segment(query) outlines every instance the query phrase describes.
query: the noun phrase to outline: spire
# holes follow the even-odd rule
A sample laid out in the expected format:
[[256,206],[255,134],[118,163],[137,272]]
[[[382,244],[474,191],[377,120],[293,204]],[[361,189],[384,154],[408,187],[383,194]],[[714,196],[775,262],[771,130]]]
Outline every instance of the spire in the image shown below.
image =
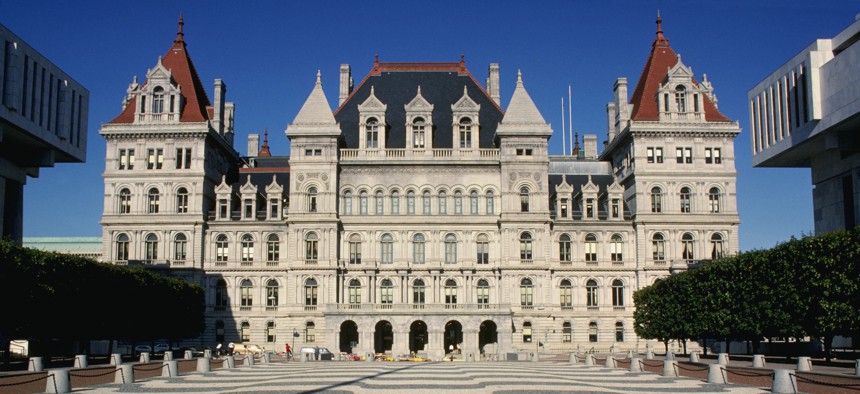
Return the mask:
[[337,125],[323,90],[321,82],[321,74],[318,70],[315,86],[290,126],[290,128],[301,125],[311,126],[330,125]]
[[261,148],[258,154],[259,157],[271,157],[270,148],[269,150],[268,141],[268,132],[267,127],[264,132],[264,140]]
[[180,13],[178,23],[178,30],[176,40],[175,38],[174,43],[184,43],[184,37],[183,28],[184,22],[183,18],[182,13]]
[[575,134],[575,145],[573,149],[571,155],[577,157],[578,155],[580,150],[579,141],[578,130]]
[[517,73],[517,84],[511,98],[504,117],[502,121],[503,124],[538,124],[545,125],[546,123],[524,86],[521,70]]
[[668,39],[663,35],[662,24],[662,20],[660,16],[659,9],[657,12],[657,17],[656,21],[657,27],[656,38],[652,46],[668,46]]

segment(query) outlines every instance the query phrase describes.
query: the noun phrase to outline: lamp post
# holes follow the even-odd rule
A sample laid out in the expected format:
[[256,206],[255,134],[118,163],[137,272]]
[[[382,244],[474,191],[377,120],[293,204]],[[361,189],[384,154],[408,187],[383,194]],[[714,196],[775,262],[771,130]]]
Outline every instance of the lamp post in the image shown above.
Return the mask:
[[297,332],[295,328],[293,330],[293,335],[292,333],[293,338],[293,342],[292,343],[291,348],[294,348],[295,342],[297,340],[295,339],[299,337],[299,333]]

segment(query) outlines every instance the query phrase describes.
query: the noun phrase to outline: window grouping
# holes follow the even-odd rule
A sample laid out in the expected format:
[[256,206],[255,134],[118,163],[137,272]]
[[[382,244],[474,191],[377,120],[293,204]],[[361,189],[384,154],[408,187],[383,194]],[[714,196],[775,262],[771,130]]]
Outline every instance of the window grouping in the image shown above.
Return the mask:
[[691,147],[676,147],[676,164],[690,164],[693,162],[692,149]]
[[135,149],[119,149],[118,158],[118,170],[133,170],[135,162]]
[[646,159],[647,163],[663,163],[663,147],[646,147]]
[[721,164],[722,160],[721,153],[721,148],[717,147],[709,147],[705,149],[705,164]]

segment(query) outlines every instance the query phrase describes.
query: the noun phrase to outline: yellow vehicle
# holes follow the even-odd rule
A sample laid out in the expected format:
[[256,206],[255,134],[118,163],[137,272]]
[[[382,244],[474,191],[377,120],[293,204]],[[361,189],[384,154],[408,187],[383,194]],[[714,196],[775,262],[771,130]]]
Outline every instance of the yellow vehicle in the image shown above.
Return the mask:
[[235,344],[234,350],[234,354],[241,354],[260,355],[265,351],[261,347],[255,344],[241,343],[239,344]]
[[387,356],[386,354],[382,353],[376,353],[374,356],[374,361],[394,361],[394,358],[391,356]]

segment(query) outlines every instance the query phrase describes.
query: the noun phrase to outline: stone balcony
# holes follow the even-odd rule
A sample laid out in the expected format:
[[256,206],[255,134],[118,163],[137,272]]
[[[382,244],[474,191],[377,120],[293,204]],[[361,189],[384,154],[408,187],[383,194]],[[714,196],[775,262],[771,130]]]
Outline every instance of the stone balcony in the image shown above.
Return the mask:
[[340,160],[342,164],[357,163],[362,163],[383,160],[390,162],[393,160],[407,162],[444,161],[457,160],[477,161],[483,163],[489,163],[498,162],[500,155],[499,149],[387,149],[340,149]]

